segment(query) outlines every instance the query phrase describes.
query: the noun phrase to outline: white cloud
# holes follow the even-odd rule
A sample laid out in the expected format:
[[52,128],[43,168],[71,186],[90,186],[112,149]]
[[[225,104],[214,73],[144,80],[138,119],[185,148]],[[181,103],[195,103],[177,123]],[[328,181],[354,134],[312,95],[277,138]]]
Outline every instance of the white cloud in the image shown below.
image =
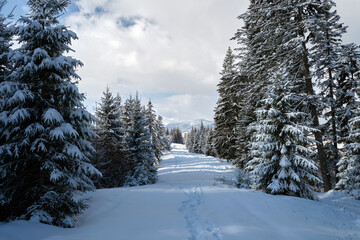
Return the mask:
[[[91,110],[95,102],[99,100],[103,90],[108,85],[112,91],[121,93],[124,98],[137,90],[143,98],[151,97],[159,114],[164,116],[168,121],[203,118],[211,119],[217,98],[216,90],[223,59],[228,46],[234,46],[234,42],[228,41],[242,24],[236,17],[247,10],[249,2],[236,0],[78,0],[74,3],[79,7],[79,12],[75,12],[66,16],[65,22],[71,29],[77,33],[80,39],[73,42],[73,47],[76,51],[75,57],[84,62],[85,66],[78,71],[83,80],[80,83],[80,90],[87,93],[87,106]],[[359,0],[340,0],[349,3]],[[351,25],[351,21],[345,23]]]
[[[173,122],[188,121],[196,119],[206,119],[209,112],[213,112],[213,107],[216,102],[215,96],[208,95],[188,94],[178,94],[180,95],[175,95],[168,97],[166,97],[160,101],[156,101],[156,110],[160,109],[162,111],[166,112],[167,116],[166,121],[169,122]],[[202,111],[194,111],[194,109],[202,109]]]
[[[227,47],[232,44],[229,40],[241,23],[236,18],[248,5],[247,1],[229,0],[199,0],[195,1],[165,0],[79,0],[75,2],[80,10],[67,16],[65,23],[78,34],[80,40],[74,41],[72,48],[76,49],[75,57],[84,62],[85,66],[78,71],[83,80],[80,83],[80,90],[87,93],[88,100],[85,104],[91,109],[95,101],[99,101],[102,91],[107,85],[115,92],[120,92],[124,97],[138,90],[140,95],[152,97],[159,113],[167,118],[182,119],[193,119],[200,116],[211,120],[215,103],[217,99],[216,88],[223,58]],[[162,98],[157,96],[163,94],[167,96]]]

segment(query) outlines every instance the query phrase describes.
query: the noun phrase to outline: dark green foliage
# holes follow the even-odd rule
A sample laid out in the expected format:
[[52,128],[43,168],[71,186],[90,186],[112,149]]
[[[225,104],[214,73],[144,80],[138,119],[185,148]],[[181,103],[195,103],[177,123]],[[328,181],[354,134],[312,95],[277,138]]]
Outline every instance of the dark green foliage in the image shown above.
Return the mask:
[[157,173],[155,151],[154,147],[151,141],[151,135],[146,115],[141,105],[140,100],[137,95],[134,100],[131,96],[125,103],[125,115],[128,119],[124,120],[127,124],[125,137],[128,148],[128,158],[130,170],[125,184],[129,186],[135,186],[155,183],[157,179]]
[[247,164],[247,169],[254,175],[254,188],[276,195],[288,195],[311,199],[315,199],[312,186],[320,182],[317,176],[317,166],[311,158],[313,153],[309,146],[315,142],[309,138],[309,134],[315,130],[303,125],[304,120],[308,117],[306,113],[300,111],[292,106],[298,106],[301,97],[293,93],[288,80],[282,78],[280,73],[279,77],[274,79],[267,98],[263,100],[264,108],[257,110],[257,124],[253,125],[254,134],[251,149],[252,158]]
[[192,128],[192,130],[188,133],[186,133],[186,148],[192,153],[204,154],[207,156],[217,156],[216,152],[215,143],[215,134],[214,136],[215,131],[211,128],[205,128],[201,123],[200,129]]
[[239,85],[238,83],[239,79],[238,73],[235,64],[234,60],[235,56],[233,54],[231,49],[229,48],[226,54],[223,65],[223,69],[221,73],[221,79],[218,87],[219,99],[216,106],[215,111],[214,121],[215,125],[214,129],[215,133],[215,146],[218,156],[229,161],[236,159],[236,152],[237,148],[236,146],[237,136],[236,129],[239,113],[238,99]]
[[157,164],[161,162],[162,151],[166,150],[170,150],[170,141],[165,134],[165,132],[162,121],[162,117],[161,116],[157,117],[155,111],[154,109],[153,111],[153,106],[150,100],[149,101],[146,110],[146,116],[151,136],[151,142],[154,148],[155,152],[155,156],[157,160]]
[[74,216],[80,213],[85,207],[84,200],[73,198],[83,192],[95,189],[93,183],[89,177],[100,174],[90,163],[89,159],[94,150],[89,141],[95,135],[89,128],[94,119],[92,115],[86,111],[82,103],[84,95],[79,93],[77,86],[77,81],[79,77],[75,72],[77,67],[82,66],[80,61],[64,55],[71,50],[70,46],[72,40],[77,38],[76,34],[70,31],[64,26],[58,24],[58,17],[70,2],[66,0],[51,1],[47,0],[29,0],[30,16],[19,19],[19,24],[15,29],[15,33],[21,46],[7,55],[13,69],[6,81],[0,83],[0,94],[2,98],[0,102],[0,178],[0,219],[10,219],[18,217],[35,220],[45,223],[68,227],[74,227]]
[[13,16],[9,12],[7,16],[1,11],[7,2],[7,0],[0,0],[0,82],[3,82],[10,72],[10,66],[8,60],[8,55],[11,50],[10,47],[11,46],[10,42],[12,38],[13,33],[11,28],[8,23],[7,20]]
[[129,170],[126,156],[127,152],[127,148],[124,136],[125,132],[122,120],[121,119],[122,115],[121,96],[114,97],[107,87],[104,95],[96,109],[95,115],[97,116],[98,120],[95,130],[99,138],[94,139],[94,145],[97,152],[93,159],[93,164],[102,172],[102,178],[96,179],[95,182],[98,188],[103,187],[109,188],[110,187],[118,187],[123,186],[126,180],[126,175]]
[[174,128],[170,130],[171,142],[173,143],[184,144],[184,142],[181,130],[178,128]]

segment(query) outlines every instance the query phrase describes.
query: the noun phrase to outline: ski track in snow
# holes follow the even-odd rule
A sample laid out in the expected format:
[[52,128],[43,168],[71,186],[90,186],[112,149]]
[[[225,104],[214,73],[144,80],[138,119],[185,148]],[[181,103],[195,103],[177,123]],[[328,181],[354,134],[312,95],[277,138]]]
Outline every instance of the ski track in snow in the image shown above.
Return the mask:
[[196,186],[189,190],[185,190],[186,195],[188,196],[188,200],[184,201],[180,209],[180,210],[184,215],[187,225],[187,227],[190,232],[191,236],[188,240],[222,240],[223,238],[219,228],[217,227],[209,220],[200,215],[198,208],[203,202],[202,196],[203,194],[200,187]]

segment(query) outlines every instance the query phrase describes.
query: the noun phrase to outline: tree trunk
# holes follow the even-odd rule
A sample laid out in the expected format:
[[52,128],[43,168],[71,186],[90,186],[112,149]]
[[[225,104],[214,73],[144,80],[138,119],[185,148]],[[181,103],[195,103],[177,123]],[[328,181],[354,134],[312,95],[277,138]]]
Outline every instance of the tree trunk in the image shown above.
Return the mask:
[[[296,19],[299,23],[298,24],[299,28],[298,29],[298,35],[302,37],[305,40],[302,42],[303,52],[302,59],[303,69],[303,73],[305,78],[306,90],[306,94],[311,97],[315,95],[314,91],[310,72],[310,68],[308,56],[309,56],[307,47],[305,39],[307,39],[304,32],[305,32],[301,24],[303,20],[302,15],[302,9],[298,7],[298,11]],[[325,192],[331,190],[331,179],[329,171],[325,152],[323,144],[323,134],[319,131],[314,132],[318,154],[318,159],[320,167],[320,171],[322,178]],[[318,111],[316,105],[310,102],[309,105],[309,109],[312,119],[312,123],[313,127],[318,129],[320,124],[319,125],[319,120]]]
[[[326,158],[326,156],[323,144],[323,136],[321,132],[322,131],[318,131],[314,133],[315,137],[318,154],[318,158],[320,167],[320,172],[322,176],[324,187],[324,191],[328,191],[331,190],[331,179]],[[303,57],[303,61],[304,75],[306,82],[306,92],[308,96],[314,96],[314,91],[310,74],[309,60],[306,54],[304,54]],[[312,119],[313,125],[313,127],[318,128],[320,124],[319,125],[319,121],[318,112],[316,106],[312,103],[310,103],[309,108]],[[307,52],[306,42],[303,42],[303,47],[305,52]]]

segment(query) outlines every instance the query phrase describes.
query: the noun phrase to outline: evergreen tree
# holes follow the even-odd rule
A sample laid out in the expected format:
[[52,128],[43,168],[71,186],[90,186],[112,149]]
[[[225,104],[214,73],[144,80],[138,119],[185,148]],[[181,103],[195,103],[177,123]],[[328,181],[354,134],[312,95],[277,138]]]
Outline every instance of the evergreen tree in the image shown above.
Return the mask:
[[206,139],[206,144],[204,148],[204,154],[207,156],[211,156],[216,157],[217,155],[214,143],[215,138],[214,131],[212,128],[209,128],[207,132]]
[[[233,164],[242,169],[251,157],[249,146],[252,139],[253,131],[251,126],[256,123],[256,109],[262,107],[262,101],[266,96],[270,79],[272,75],[268,68],[276,65],[276,60],[270,57],[276,48],[273,46],[264,48],[264,42],[267,41],[266,31],[267,27],[265,23],[267,18],[267,2],[251,0],[250,5],[247,12],[237,17],[245,23],[243,27],[237,30],[233,39],[237,41],[239,47],[236,50],[239,61],[238,66],[239,70],[237,83],[238,94],[237,92],[239,113],[235,130],[236,134],[236,158],[232,160]],[[268,61],[270,65],[263,64],[264,60]]]
[[206,142],[205,143],[206,139],[206,130],[203,124],[203,122],[201,122],[200,128],[198,134],[199,134],[198,139],[198,148],[197,153],[203,154],[204,152],[204,150]]
[[172,129],[171,130],[171,142],[173,143],[184,144],[184,140],[183,139],[181,130],[178,128],[174,128]]
[[189,152],[194,153],[195,153],[195,146],[196,140],[197,130],[196,128],[192,128],[192,130],[187,134],[186,147],[189,151]]
[[126,185],[131,186],[150,184],[155,183],[157,179],[157,170],[155,166],[156,160],[154,152],[154,148],[151,142],[151,136],[148,123],[146,117],[145,113],[142,109],[140,100],[136,94],[135,100],[131,97],[126,102],[125,107],[126,105],[127,116],[129,117],[127,125],[126,134],[126,140],[129,150],[128,156],[130,164],[131,170],[129,173],[126,183]]
[[157,120],[157,125],[156,123],[157,129],[158,137],[160,140],[160,144],[161,150],[171,150],[171,144],[170,140],[167,135],[168,132],[167,129],[164,128],[163,123],[163,118],[160,116],[158,116],[156,122]]
[[192,144],[193,136],[192,137],[194,129],[193,127],[192,130],[190,132],[186,133],[185,132],[185,136],[186,142],[185,140],[185,145],[189,152],[193,152],[193,142]]
[[125,183],[126,175],[128,171],[127,167],[124,134],[123,124],[121,120],[121,100],[120,96],[114,97],[113,96],[108,87],[107,87],[96,110],[95,114],[98,119],[97,125],[95,130],[99,137],[94,142],[97,153],[93,161],[95,165],[102,173],[102,177],[99,181],[99,187],[117,187],[121,186]]
[[237,122],[234,130],[236,134],[235,143],[236,148],[235,151],[235,159],[232,160],[232,163],[242,169],[244,168],[245,164],[249,161],[250,157],[250,151],[249,147],[251,140],[251,131],[249,131],[249,128],[252,123],[256,122],[256,116],[255,111],[259,102],[255,102],[258,100],[254,100],[254,96],[251,96],[252,90],[253,85],[248,81],[250,79],[243,74],[243,73],[239,73],[237,85],[239,86],[238,97],[238,107],[239,111],[238,113]]
[[307,118],[307,114],[294,108],[299,101],[299,96],[293,93],[293,89],[287,80],[279,77],[279,79],[274,79],[268,98],[264,100],[265,108],[257,111],[258,119],[258,124],[253,127],[255,131],[254,140],[252,144],[252,153],[253,157],[247,164],[247,168],[255,177],[255,188],[277,195],[288,195],[311,199],[315,198],[312,192],[312,186],[308,183],[317,183],[320,181],[317,177],[317,167],[315,163],[311,158],[312,152],[308,147],[308,145],[315,142],[308,137],[307,135],[314,130],[301,124]]
[[195,129],[195,131],[193,135],[193,153],[201,154],[202,153],[201,151],[201,147],[200,138],[201,134],[199,129]]
[[311,20],[315,21],[310,26],[310,31],[315,35],[312,39],[313,46],[311,50],[311,58],[314,69],[314,74],[322,90],[322,98],[324,117],[327,120],[322,127],[324,135],[324,139],[328,162],[328,166],[334,182],[335,180],[335,165],[340,158],[339,145],[342,141],[343,137],[348,135],[348,122],[352,115],[352,110],[355,106],[357,101],[355,95],[356,83],[351,75],[356,72],[357,64],[353,64],[359,57],[357,53],[358,49],[354,44],[346,45],[342,45],[342,36],[346,31],[346,27],[339,23],[340,17],[334,9],[335,5],[334,1],[328,0],[323,2],[319,17]]
[[160,131],[162,131],[158,125],[158,122],[156,116],[155,110],[153,110],[153,106],[151,100],[149,100],[146,110],[146,116],[148,123],[149,129],[151,136],[151,142],[154,148],[154,153],[158,163],[160,162],[162,154],[162,142],[160,136]]
[[[194,128],[188,133],[186,135],[186,147],[191,153],[195,153],[208,155],[212,154],[212,156],[216,156],[216,150],[214,144],[214,131],[209,128],[205,128],[201,123],[200,129]],[[211,132],[211,137],[210,135]]]
[[347,149],[345,154],[338,163],[339,171],[338,175],[339,181],[336,186],[339,190],[340,189],[346,190],[352,194],[355,198],[360,200],[360,111],[356,109],[356,115],[358,116],[353,117],[350,121],[350,133],[347,140],[351,143],[346,144],[345,148]]
[[[299,109],[310,114],[310,118],[312,122],[310,126],[316,129],[320,128],[319,118],[324,107],[319,103],[321,98],[314,90],[314,77],[316,73],[314,63],[312,59],[314,51],[313,45],[324,43],[324,38],[319,38],[324,32],[323,26],[331,26],[326,23],[326,12],[329,12],[330,0],[323,1],[317,0],[277,0],[273,1],[251,1],[250,7],[248,11],[239,18],[245,20],[245,28],[237,33],[236,38],[240,42],[246,43],[245,56],[243,60],[247,77],[255,82],[257,86],[263,86],[262,91],[268,91],[269,80],[273,74],[278,73],[280,69],[288,79],[293,87],[292,92],[304,97],[300,103]],[[327,191],[331,189],[331,179],[324,147],[323,134],[320,130],[313,133],[316,140],[317,153],[322,179],[324,183],[324,190]],[[317,66],[317,69],[326,69],[325,65],[321,66]],[[326,40],[330,40],[333,36],[329,35]],[[251,94],[258,94],[254,90]],[[341,28],[336,28],[336,31],[341,30]],[[322,56],[327,56],[324,51]],[[332,31],[329,27],[326,31]],[[334,29],[333,33],[338,34]]]
[[100,174],[90,163],[89,159],[94,150],[88,140],[95,135],[88,127],[95,118],[86,111],[82,103],[85,97],[78,92],[77,83],[79,77],[75,72],[76,67],[83,66],[81,62],[63,54],[72,50],[69,46],[72,40],[77,38],[76,34],[58,23],[58,18],[71,1],[68,0],[29,0],[30,13],[28,17],[21,17],[19,21],[21,25],[15,28],[15,32],[21,47],[9,56],[11,64],[14,68],[7,81],[0,83],[0,93],[2,97],[0,104],[0,173],[0,206],[0,219],[6,219],[20,217],[65,227],[74,227],[74,216],[80,213],[87,205],[77,196],[82,192],[95,189],[89,176]]
[[239,114],[238,99],[237,94],[239,90],[237,82],[238,80],[238,74],[235,65],[234,60],[235,56],[233,54],[231,49],[229,48],[226,54],[223,65],[223,69],[221,73],[221,79],[218,87],[219,99],[216,106],[214,119],[215,125],[215,146],[219,157],[226,159],[230,161],[236,158],[236,142],[237,136],[236,134],[237,118]]
[[3,15],[2,10],[5,5],[7,2],[7,0],[0,0],[0,83],[4,81],[6,77],[9,73],[10,68],[8,60],[8,54],[11,50],[10,46],[11,46],[10,42],[12,38],[12,32],[8,22],[6,22],[7,20],[8,19],[12,17],[11,13],[6,16]]
[[337,82],[337,86],[336,90],[334,94],[336,99],[335,105],[337,112],[336,110],[337,131],[339,139],[338,141],[342,143],[348,143],[349,141],[347,138],[350,132],[351,134],[349,120],[352,118],[356,117],[356,111],[359,106],[358,94],[356,93],[358,90],[360,79],[360,75],[357,73],[360,69],[360,59],[359,46],[353,44],[341,45],[342,50],[339,59],[340,63],[338,64],[339,68],[338,67],[336,76]]

